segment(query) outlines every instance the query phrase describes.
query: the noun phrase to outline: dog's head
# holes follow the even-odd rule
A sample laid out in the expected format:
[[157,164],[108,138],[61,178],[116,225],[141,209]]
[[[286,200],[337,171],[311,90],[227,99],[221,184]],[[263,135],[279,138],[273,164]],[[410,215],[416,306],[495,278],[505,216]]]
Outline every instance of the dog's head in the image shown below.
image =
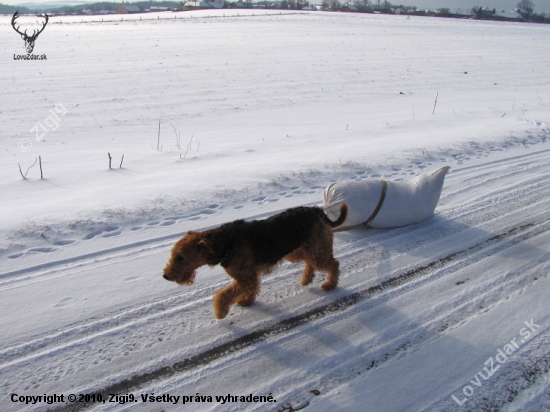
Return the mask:
[[174,281],[181,285],[191,285],[196,275],[196,269],[208,263],[212,251],[209,243],[201,233],[190,231],[181,239],[175,244],[172,250],[170,259],[164,270],[163,278],[167,280]]

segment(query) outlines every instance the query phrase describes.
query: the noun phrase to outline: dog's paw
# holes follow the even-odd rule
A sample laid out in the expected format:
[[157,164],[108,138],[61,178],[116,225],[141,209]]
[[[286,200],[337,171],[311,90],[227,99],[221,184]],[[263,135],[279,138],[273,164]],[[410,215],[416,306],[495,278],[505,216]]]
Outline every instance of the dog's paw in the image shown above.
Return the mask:
[[336,288],[337,284],[328,282],[324,282],[321,286],[321,287],[324,291],[328,291],[332,290]]
[[314,277],[313,274],[311,275],[303,275],[300,283],[301,283],[302,286],[306,286],[310,284],[313,280]]
[[220,320],[224,319],[227,315],[229,311],[229,308],[225,309],[223,309],[215,308],[215,314],[216,318]]
[[229,305],[223,305],[218,302],[219,298],[217,295],[214,299],[213,304],[215,317],[220,320],[225,318],[227,315],[229,311]]
[[239,299],[235,302],[237,305],[245,307],[248,306],[252,305],[255,301],[255,296],[250,296],[252,297],[248,297],[240,299]]

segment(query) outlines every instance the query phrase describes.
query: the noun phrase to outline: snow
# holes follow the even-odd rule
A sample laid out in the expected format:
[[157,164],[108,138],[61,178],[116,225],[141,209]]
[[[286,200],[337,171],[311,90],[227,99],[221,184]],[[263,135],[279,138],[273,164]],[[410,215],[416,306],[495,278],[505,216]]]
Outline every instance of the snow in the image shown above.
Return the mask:
[[[212,10],[138,17],[54,17],[36,41],[34,54],[47,54],[47,61],[12,60],[12,55],[24,54],[23,41],[10,27],[10,16],[0,16],[1,83],[0,116],[0,338],[1,410],[79,409],[79,404],[25,405],[11,400],[11,395],[78,394],[133,394],[137,403],[94,403],[94,410],[182,410],[182,396],[213,396],[213,401],[185,403],[186,410],[484,410],[546,410],[550,407],[548,282],[550,244],[548,183],[550,150],[548,56],[540,47],[550,41],[550,29],[542,25],[358,14]],[[189,230],[203,230],[237,218],[260,219],[293,206],[322,204],[323,189],[332,182],[373,178],[401,181],[442,166],[451,166],[435,216],[420,224],[394,229],[356,229],[336,233],[334,249],[343,271],[338,289],[327,294],[319,288],[323,273],[308,287],[299,286],[300,265],[284,264],[264,279],[258,301],[249,308],[233,307],[225,320],[213,318],[211,295],[230,280],[220,267],[200,269],[194,286],[176,287],[160,277],[173,243]],[[488,380],[470,383],[492,358],[532,320],[539,327]],[[277,402],[217,402],[215,396],[272,396]],[[142,402],[141,394],[180,396],[179,404]],[[38,164],[21,177],[40,155],[45,179],[40,179]],[[451,396],[464,400],[468,384],[474,392],[461,407]],[[37,140],[33,127],[43,131],[48,132]]]

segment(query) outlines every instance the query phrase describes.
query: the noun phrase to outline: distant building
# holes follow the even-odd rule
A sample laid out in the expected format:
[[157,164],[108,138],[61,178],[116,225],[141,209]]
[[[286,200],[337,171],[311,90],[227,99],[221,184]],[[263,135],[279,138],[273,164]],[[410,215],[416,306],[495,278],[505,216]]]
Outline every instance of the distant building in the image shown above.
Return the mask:
[[138,6],[130,5],[120,5],[120,6],[116,8],[116,13],[119,14],[123,14],[138,13],[141,11],[139,7]]
[[210,9],[219,9],[223,8],[223,0],[205,1],[201,1],[195,0],[193,1],[187,1],[184,6],[184,10],[189,10]]
[[343,12],[358,12],[358,11],[357,7],[353,5],[348,3],[340,8],[340,11]]
[[393,8],[392,9],[393,13],[396,14],[403,14],[408,12],[409,11],[402,6],[398,6]]

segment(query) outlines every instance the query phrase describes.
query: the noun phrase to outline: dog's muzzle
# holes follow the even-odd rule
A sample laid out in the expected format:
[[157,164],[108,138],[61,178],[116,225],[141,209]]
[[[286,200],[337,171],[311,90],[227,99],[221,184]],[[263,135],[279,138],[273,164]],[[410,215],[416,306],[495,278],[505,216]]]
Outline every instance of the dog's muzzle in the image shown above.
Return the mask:
[[192,272],[192,273],[182,279],[171,277],[167,274],[163,274],[164,279],[169,281],[173,281],[179,284],[180,285],[190,285],[194,283],[195,275],[196,277],[196,272]]

